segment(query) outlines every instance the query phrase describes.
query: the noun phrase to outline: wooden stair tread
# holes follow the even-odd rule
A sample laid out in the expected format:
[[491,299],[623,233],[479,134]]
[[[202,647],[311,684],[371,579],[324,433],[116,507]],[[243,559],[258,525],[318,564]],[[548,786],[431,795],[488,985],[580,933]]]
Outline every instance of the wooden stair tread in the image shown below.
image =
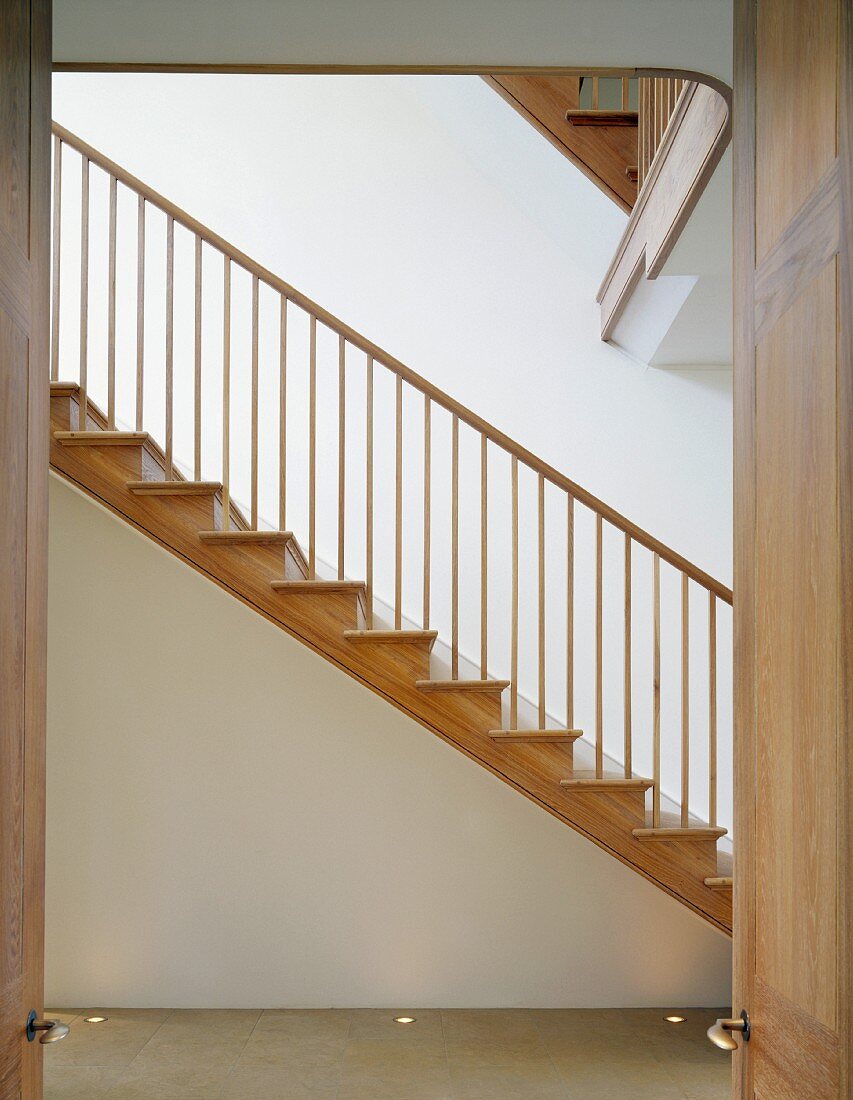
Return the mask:
[[419,691],[426,693],[437,693],[470,692],[474,693],[501,692],[510,686],[510,682],[505,680],[420,680],[416,681],[416,686]]
[[489,737],[495,741],[509,744],[564,743],[572,743],[583,735],[581,730],[559,729],[547,729],[543,730],[531,729],[517,729],[513,730],[495,730],[489,731]]
[[641,777],[635,777],[627,778],[623,775],[615,773],[596,776],[595,771],[577,771],[567,778],[560,781],[560,786],[567,789],[576,791],[615,790],[632,790],[645,791],[653,787],[655,781]]
[[632,831],[635,838],[641,840],[671,840],[675,839],[690,840],[716,840],[725,835],[727,830],[721,827],[709,827],[698,826],[694,827],[647,827],[637,828]]
[[62,431],[54,432],[54,439],[64,446],[142,446],[149,441],[149,433],[132,431]]
[[705,886],[711,889],[721,891],[731,890],[733,886],[733,881],[732,877],[726,876],[719,876],[717,877],[709,877],[704,879]]
[[427,643],[431,651],[439,633],[433,630],[392,630],[374,629],[372,630],[347,630],[343,632],[343,637],[348,641],[353,643],[404,644],[414,644]]
[[126,483],[127,490],[136,495],[153,495],[157,496],[186,495],[199,495],[214,494],[222,490],[221,482],[169,481],[149,480],[147,481],[130,481]]
[[358,581],[316,579],[312,580],[290,580],[270,582],[273,590],[296,594],[316,592],[354,592],[363,593],[366,589],[366,583]]
[[293,533],[288,531],[258,530],[233,530],[198,531],[198,537],[205,542],[225,544],[252,544],[287,543],[293,539]]

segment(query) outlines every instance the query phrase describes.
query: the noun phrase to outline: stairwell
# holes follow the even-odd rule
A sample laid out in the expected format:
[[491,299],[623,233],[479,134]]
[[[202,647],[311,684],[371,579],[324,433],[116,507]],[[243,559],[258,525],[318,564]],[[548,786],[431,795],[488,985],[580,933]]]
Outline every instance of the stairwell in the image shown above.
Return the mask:
[[[727,831],[717,823],[717,623],[733,598],[724,586],[422,378],[65,129],[55,127],[53,334],[50,460],[54,469],[155,541],[724,931],[731,931],[731,865],[718,843]],[[145,238],[152,209],[164,220],[166,297],[162,378],[145,377],[143,351],[129,368],[135,391],[135,422],[122,423],[116,389],[129,367],[116,362],[117,268],[129,265],[140,334],[145,331]],[[96,405],[89,390],[87,335],[89,180],[93,168],[107,177],[109,327],[106,401]],[[677,578],[681,601],[681,784],[677,795],[663,789],[661,758],[661,571]],[[192,455],[186,455],[175,425],[176,231],[193,259],[190,274],[196,343]],[[577,635],[575,586],[581,554],[593,561],[595,728],[581,731],[573,722]],[[72,382],[59,353],[61,225],[69,218],[82,225],[79,374]],[[623,753],[613,761],[604,740],[606,589],[612,585],[613,545],[620,561]],[[202,319],[214,294],[221,310],[221,434],[216,438],[216,480],[202,433]],[[690,720],[690,616],[699,595],[707,624],[707,729],[700,738]],[[555,675],[547,628],[557,616],[566,623],[560,657],[564,708],[556,717],[547,691]],[[137,255],[118,253],[119,189],[136,201]],[[289,438],[287,404],[298,368],[307,399],[308,437]],[[652,619],[639,642],[632,599],[642,569],[650,583]],[[61,173],[74,157],[82,170],[79,210],[62,210]],[[270,308],[278,315],[275,369],[262,378],[262,335]],[[429,583],[437,568],[452,576],[449,615],[437,616]],[[460,622],[471,606],[479,615],[479,655],[466,654],[460,644]],[[232,373],[233,338],[238,327],[250,335],[249,378]],[[420,499],[416,562],[411,557],[404,495],[414,485]],[[478,562],[479,590],[461,592],[460,556],[473,541]],[[307,497],[303,528],[287,529],[295,469]],[[640,723],[631,706],[648,663],[651,727]],[[422,605],[417,612],[403,600],[403,575],[414,568],[422,577]],[[698,803],[689,764],[700,752],[708,758],[708,788]],[[459,475],[473,463],[479,490],[472,505]],[[338,362],[333,386],[325,385],[317,366],[328,362],[329,349]],[[526,637],[534,638],[532,687],[524,675]],[[151,404],[164,411],[161,435],[148,429]],[[389,447],[376,448],[379,421],[390,417]],[[248,313],[239,314],[237,279],[249,286]],[[391,504],[375,497],[379,476],[394,490]],[[223,266],[216,286],[205,280],[211,256]],[[508,615],[496,622],[492,606],[499,586]],[[330,468],[337,484],[331,497],[317,487]],[[642,757],[651,761],[650,775],[637,774],[632,763]],[[361,521],[353,531],[352,498],[356,492]],[[277,524],[267,521],[273,484]],[[235,466],[248,474],[236,493]],[[351,412],[354,393],[360,406],[357,424]]]

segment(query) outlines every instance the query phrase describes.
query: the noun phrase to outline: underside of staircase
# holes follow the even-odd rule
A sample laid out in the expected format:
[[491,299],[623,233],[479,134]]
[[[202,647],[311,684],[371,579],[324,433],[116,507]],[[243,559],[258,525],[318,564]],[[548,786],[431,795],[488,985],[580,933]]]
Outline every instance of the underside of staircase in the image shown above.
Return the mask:
[[716,849],[724,828],[685,825],[679,815],[660,814],[655,828],[646,807],[651,779],[573,769],[573,747],[582,731],[574,729],[505,729],[502,697],[508,682],[499,680],[433,679],[431,664],[435,630],[368,629],[366,584],[357,579],[331,580],[311,579],[308,562],[293,532],[254,530],[216,482],[187,481],[175,469],[167,479],[165,453],[147,432],[108,430],[108,419],[88,398],[85,423],[80,423],[80,391],[77,383],[51,382],[51,468],[107,508],[428,729],[725,932],[732,932],[731,860]]

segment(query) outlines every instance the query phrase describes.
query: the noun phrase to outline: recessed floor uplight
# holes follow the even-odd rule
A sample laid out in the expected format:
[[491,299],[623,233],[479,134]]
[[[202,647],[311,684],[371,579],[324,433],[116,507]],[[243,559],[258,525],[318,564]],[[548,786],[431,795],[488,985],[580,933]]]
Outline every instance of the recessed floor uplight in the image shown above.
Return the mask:
[[664,1017],[664,1021],[674,1024],[679,1024],[685,1022],[685,1018],[683,1016],[675,1015],[669,1015]]
[[394,1017],[394,1022],[401,1024],[411,1024],[416,1022],[416,1018],[407,1016]]
[[91,1016],[84,1018],[84,1022],[96,1024],[99,1023],[107,1022],[108,1018],[104,1016]]

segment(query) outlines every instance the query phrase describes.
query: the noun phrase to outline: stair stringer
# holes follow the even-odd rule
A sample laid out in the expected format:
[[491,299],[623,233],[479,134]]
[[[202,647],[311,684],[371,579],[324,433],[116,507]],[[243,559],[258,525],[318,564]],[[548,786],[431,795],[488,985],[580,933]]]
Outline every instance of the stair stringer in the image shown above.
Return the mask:
[[[361,600],[356,592],[330,593],[321,591],[284,594],[271,588],[275,580],[305,578],[304,557],[296,544],[282,548],[218,546],[201,541],[198,531],[211,529],[211,506],[198,497],[133,495],[127,487],[127,480],[163,477],[161,451],[155,445],[130,447],[64,446],[52,436],[73,423],[76,402],[72,391],[51,396],[50,465],[55,471],[106,508],[439,737],[727,934],[731,934],[731,897],[704,884],[709,874],[707,853],[698,859],[694,842],[650,844],[636,840],[632,831],[646,823],[643,795],[615,790],[568,791],[559,784],[570,773],[571,758],[560,744],[498,744],[488,734],[501,724],[499,692],[445,692],[429,695],[416,687],[423,665],[413,664],[411,645],[352,645],[343,632],[364,626]],[[90,405],[90,427],[103,427],[106,419]]]

